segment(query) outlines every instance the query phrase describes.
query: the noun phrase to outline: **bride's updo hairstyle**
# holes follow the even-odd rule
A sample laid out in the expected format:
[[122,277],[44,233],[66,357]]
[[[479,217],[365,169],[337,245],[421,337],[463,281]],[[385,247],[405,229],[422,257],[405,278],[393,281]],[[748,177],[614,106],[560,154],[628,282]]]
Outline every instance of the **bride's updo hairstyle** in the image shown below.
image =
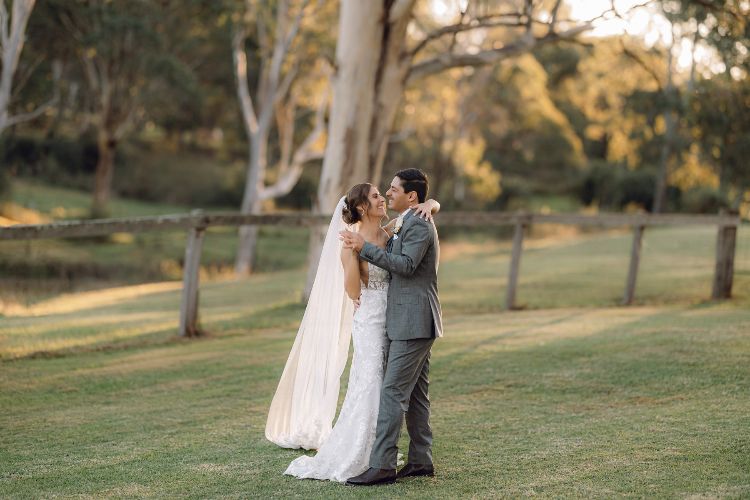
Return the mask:
[[370,183],[361,183],[352,187],[347,194],[345,200],[345,204],[342,210],[343,221],[347,224],[354,224],[362,220],[363,214],[358,211],[358,208],[362,208],[365,213],[370,206],[369,197],[369,193],[372,186]]

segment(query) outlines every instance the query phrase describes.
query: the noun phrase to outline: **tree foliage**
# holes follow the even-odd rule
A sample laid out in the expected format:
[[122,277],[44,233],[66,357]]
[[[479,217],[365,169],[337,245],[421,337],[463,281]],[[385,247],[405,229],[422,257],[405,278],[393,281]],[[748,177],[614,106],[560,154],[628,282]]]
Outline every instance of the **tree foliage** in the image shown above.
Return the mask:
[[[635,37],[586,38],[573,43],[581,32],[568,33],[566,2],[476,1],[451,3],[452,15],[436,16],[429,0],[386,2],[395,13],[379,59],[385,69],[375,75],[373,114],[365,134],[367,167],[360,175],[378,177],[384,151],[388,171],[415,165],[426,170],[445,207],[501,206],[508,197],[553,191],[580,194],[586,188],[600,191],[584,198],[602,206],[651,205],[654,198],[637,195],[648,182],[658,183],[660,166],[667,164],[667,208],[696,210],[743,205],[750,181],[743,159],[748,157],[747,86],[750,6],[742,0],[661,0],[653,2],[669,21],[678,44],[695,45],[708,55],[691,69],[672,65],[672,88],[668,87],[669,61],[666,43],[649,46]],[[238,26],[244,24],[249,94],[258,99],[264,62],[272,59],[279,1],[246,2],[201,0],[39,0],[28,23],[27,38],[14,82],[13,112],[31,113],[59,94],[55,105],[26,123],[13,125],[5,136],[5,170],[17,175],[49,175],[50,180],[93,186],[91,163],[110,157],[112,181],[103,176],[97,187],[155,196],[159,189],[180,189],[179,172],[203,167],[222,176],[206,187],[217,192],[197,199],[238,204],[243,195],[249,152],[244,120],[238,101],[231,46]],[[309,0],[317,15],[302,17],[299,33],[280,69],[280,76],[292,75],[287,96],[268,105],[273,110],[267,136],[265,188],[279,186],[291,156],[315,127],[320,94],[337,77],[319,72],[325,61],[336,71],[337,21],[342,3],[332,0]],[[320,166],[313,162],[300,177],[305,186],[267,191],[290,192],[283,203],[305,208],[319,187]],[[175,162],[148,180],[160,162],[138,160],[146,156]],[[292,15],[305,0],[288,0]],[[398,18],[402,8],[412,9],[409,16]],[[675,119],[670,133],[669,114]],[[138,182],[153,184],[139,189]]]

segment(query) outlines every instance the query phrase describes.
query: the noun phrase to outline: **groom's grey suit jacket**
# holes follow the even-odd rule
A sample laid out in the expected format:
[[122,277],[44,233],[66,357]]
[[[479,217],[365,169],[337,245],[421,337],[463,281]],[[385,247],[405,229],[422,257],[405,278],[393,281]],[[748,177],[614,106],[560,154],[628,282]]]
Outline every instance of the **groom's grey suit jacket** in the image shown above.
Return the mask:
[[410,210],[404,217],[400,231],[389,240],[385,251],[372,243],[365,243],[360,253],[363,259],[391,272],[391,282],[389,287],[386,320],[387,335],[392,340],[407,340],[442,336],[441,306],[438,298],[437,275],[439,255],[439,244],[437,232],[434,224],[414,215]]

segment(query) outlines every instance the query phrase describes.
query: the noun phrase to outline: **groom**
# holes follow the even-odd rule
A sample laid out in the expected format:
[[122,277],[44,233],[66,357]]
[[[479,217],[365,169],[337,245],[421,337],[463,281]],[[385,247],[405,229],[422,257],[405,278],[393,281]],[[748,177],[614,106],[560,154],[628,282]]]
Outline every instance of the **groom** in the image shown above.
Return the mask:
[[[345,247],[357,250],[361,258],[391,272],[386,318],[386,328],[388,339],[387,365],[382,386],[375,442],[370,456],[369,469],[360,475],[349,479],[346,484],[356,486],[392,483],[398,478],[410,476],[434,476],[431,450],[432,434],[429,422],[430,406],[428,395],[428,377],[431,346],[436,338],[442,336],[441,310],[437,292],[437,273],[439,253],[439,242],[434,224],[414,215],[411,208],[427,199],[428,181],[423,171],[413,168],[397,172],[386,194],[391,209],[401,213],[393,229],[394,234],[388,242],[385,250],[365,241],[361,235],[346,231],[340,233]],[[397,447],[404,414],[410,439],[408,463],[396,473]]]

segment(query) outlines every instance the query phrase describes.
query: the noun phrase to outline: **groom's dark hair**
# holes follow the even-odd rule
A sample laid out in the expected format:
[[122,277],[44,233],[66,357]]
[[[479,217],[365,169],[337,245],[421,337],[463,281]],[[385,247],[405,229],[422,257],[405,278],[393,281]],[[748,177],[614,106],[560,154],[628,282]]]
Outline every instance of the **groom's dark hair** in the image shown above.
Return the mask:
[[426,199],[428,191],[428,180],[424,172],[416,168],[409,168],[397,172],[395,176],[399,177],[402,181],[402,186],[406,194],[414,190],[417,194],[419,203],[423,203]]

